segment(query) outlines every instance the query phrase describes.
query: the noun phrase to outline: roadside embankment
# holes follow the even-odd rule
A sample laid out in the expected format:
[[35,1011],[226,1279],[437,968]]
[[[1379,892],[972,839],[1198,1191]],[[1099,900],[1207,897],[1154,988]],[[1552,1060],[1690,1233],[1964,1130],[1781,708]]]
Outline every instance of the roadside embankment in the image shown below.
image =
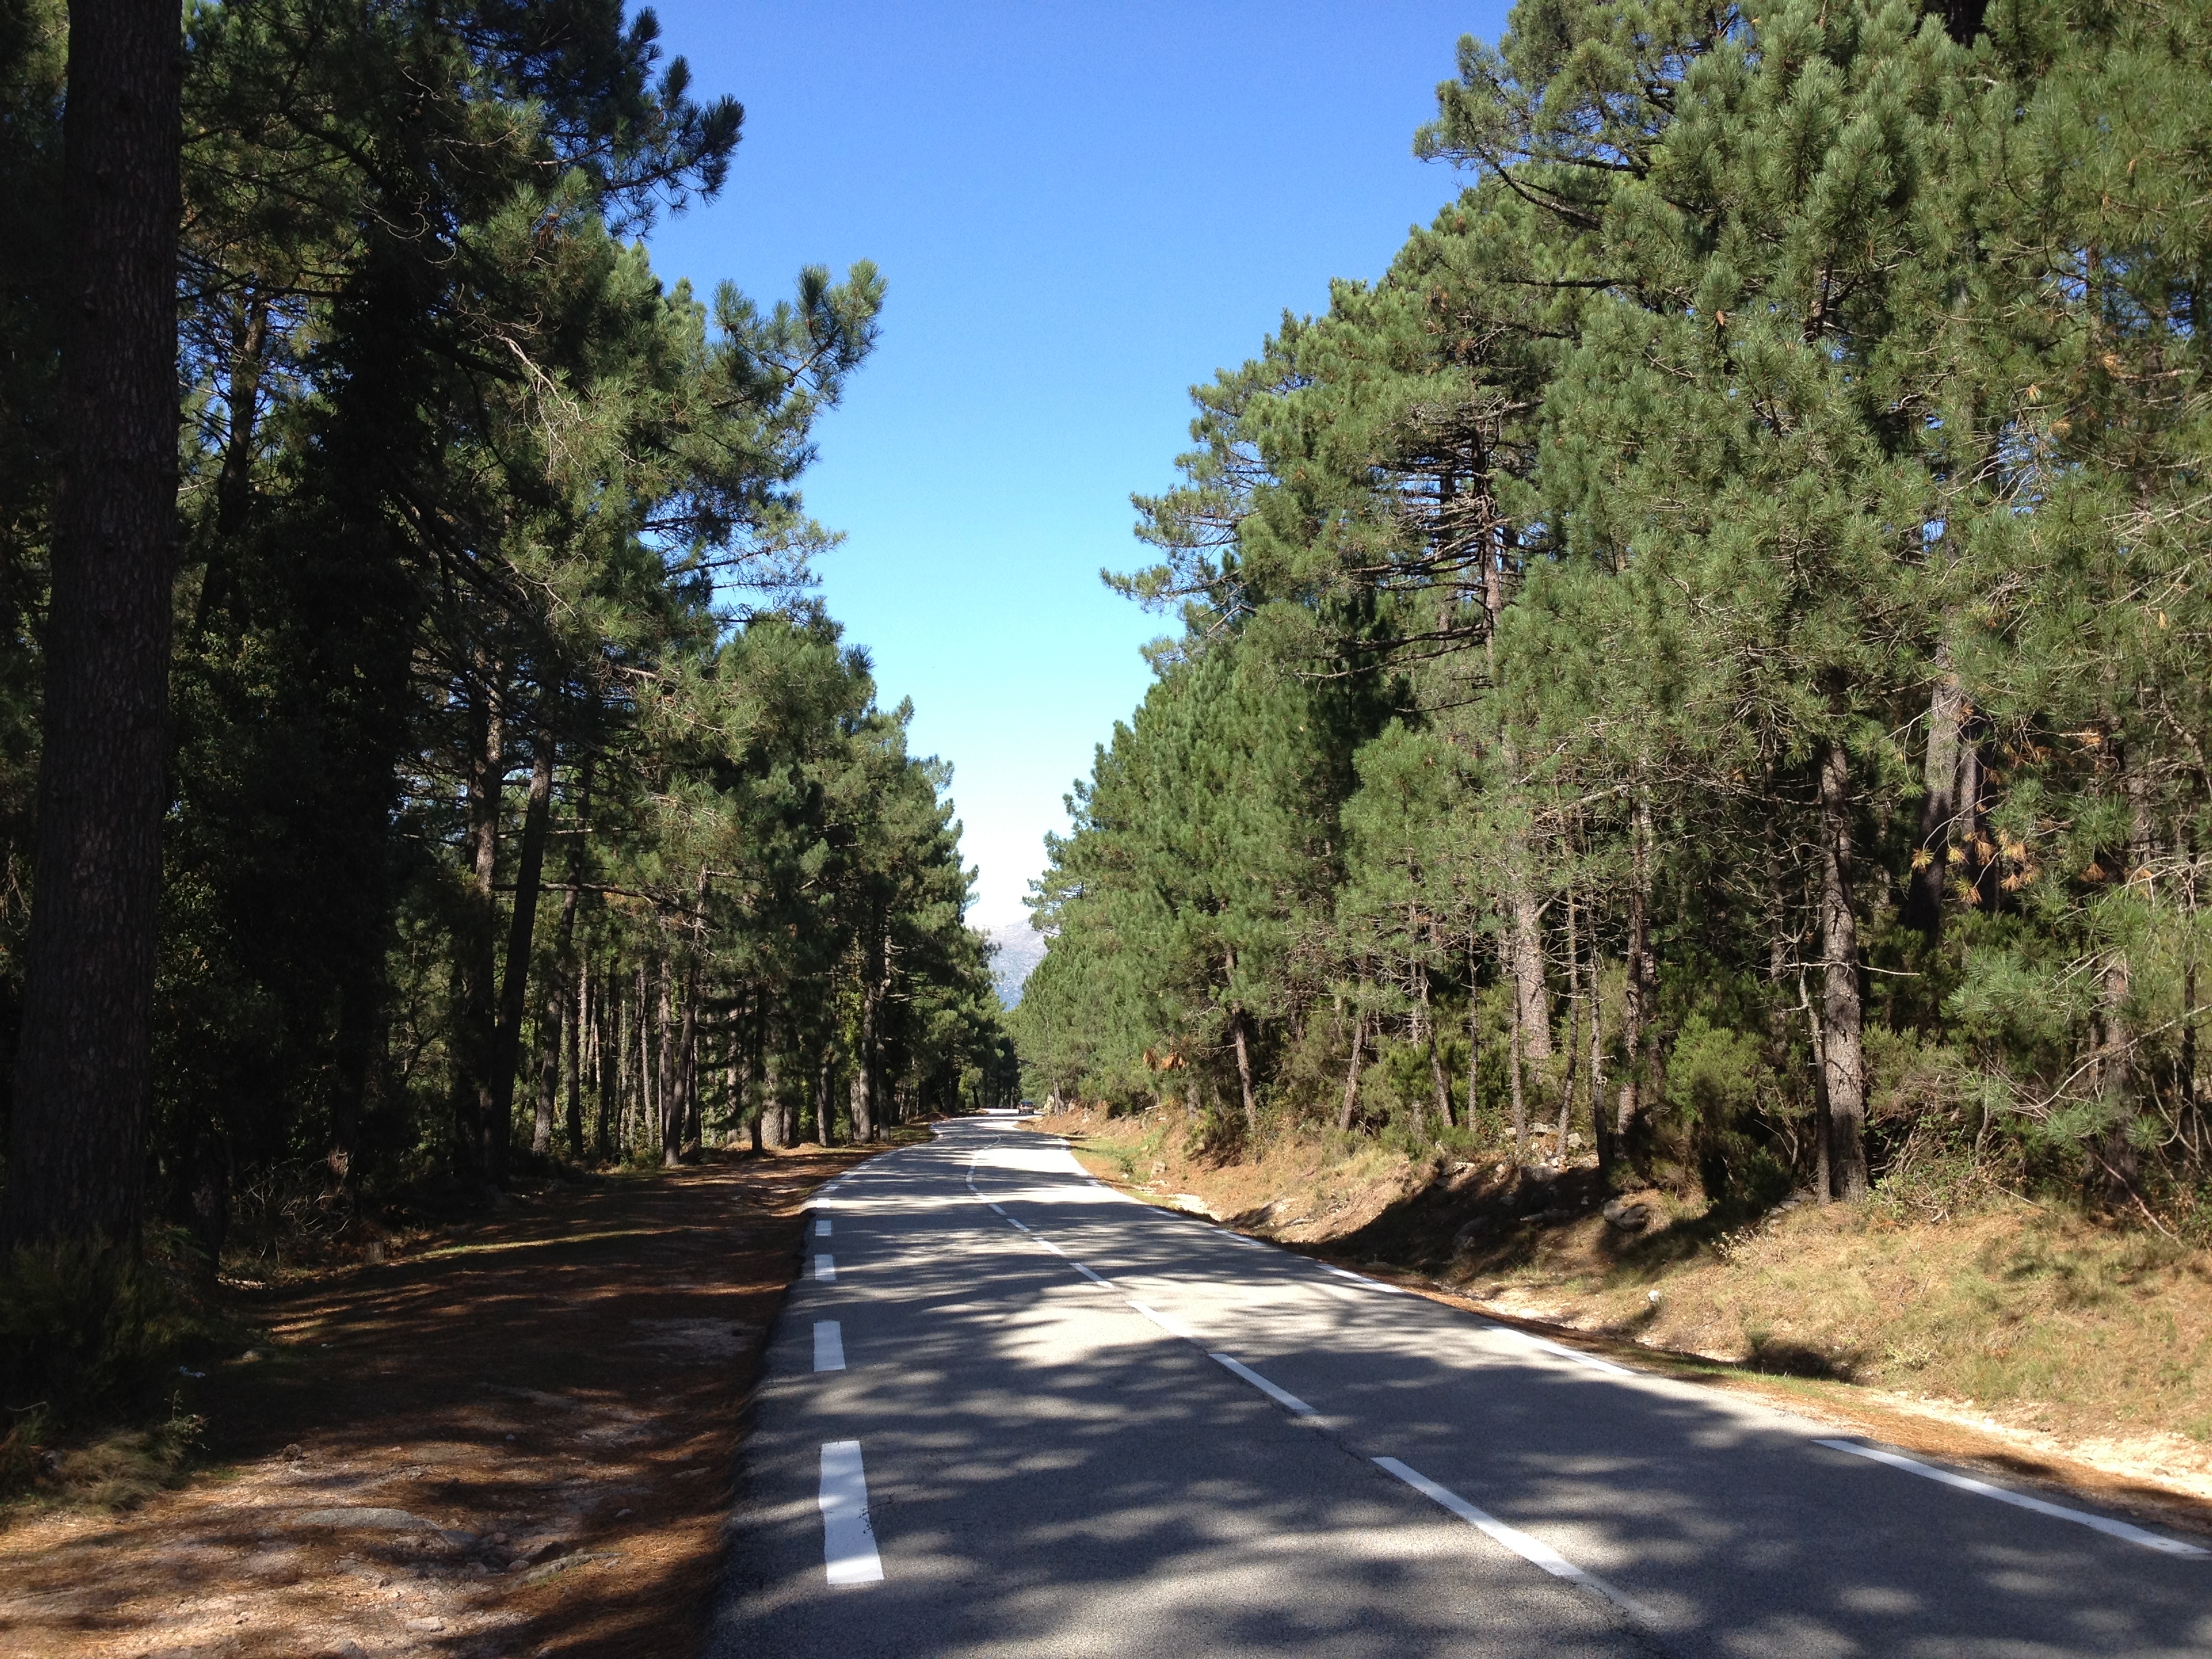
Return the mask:
[[1040,1119],[1038,1127],[1067,1136],[1088,1169],[1121,1189],[1459,1304],[1723,1386],[1749,1388],[1887,1441],[2159,1511],[2175,1503],[2212,1520],[2212,1252],[1993,1193],[1958,1211],[1927,1212],[1881,1200],[1849,1208],[1791,1201],[1760,1212],[1718,1209],[1652,1189],[1609,1197],[1588,1164],[1520,1176],[1502,1160],[1417,1160],[1370,1143],[1286,1134],[1246,1163],[1193,1155],[1175,1112],[1115,1118],[1088,1109]]
[[661,1657],[696,1650],[718,1563],[741,1413],[767,1333],[797,1267],[806,1194],[866,1153],[813,1148],[552,1188],[486,1220],[411,1239],[396,1259],[309,1273],[278,1285],[235,1290],[231,1314],[267,1335],[186,1386],[185,1410],[206,1421],[202,1465],[183,1482],[118,1512],[95,1501],[15,1504],[0,1536],[0,1650],[55,1659],[135,1659],[161,1652],[289,1659],[431,1653]]

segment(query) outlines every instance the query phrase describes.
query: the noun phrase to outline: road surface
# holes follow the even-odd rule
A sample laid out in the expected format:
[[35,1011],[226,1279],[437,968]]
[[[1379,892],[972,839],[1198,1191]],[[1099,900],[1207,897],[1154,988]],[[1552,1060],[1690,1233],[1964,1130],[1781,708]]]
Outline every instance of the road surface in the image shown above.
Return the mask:
[[743,1458],[728,1566],[709,1641],[713,1659],[890,1656],[1741,1656],[1781,1659],[2212,1655],[2212,1556],[2185,1539],[1892,1454],[1763,1406],[1613,1364],[1123,1197],[1091,1182],[1059,1142],[987,1116],[860,1166],[817,1198],[806,1269],[780,1321]]

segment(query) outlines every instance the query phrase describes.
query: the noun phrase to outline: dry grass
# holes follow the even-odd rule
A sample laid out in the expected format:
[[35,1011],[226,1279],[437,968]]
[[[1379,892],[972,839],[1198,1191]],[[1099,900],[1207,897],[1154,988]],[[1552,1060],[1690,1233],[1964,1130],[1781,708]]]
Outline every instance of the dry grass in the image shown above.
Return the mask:
[[1915,1219],[1897,1206],[1794,1207],[1759,1217],[1717,1213],[1648,1192],[1662,1222],[1639,1237],[1617,1231],[1600,1218],[1594,1170],[1572,1170],[1533,1187],[1494,1162],[1425,1164],[1327,1136],[1282,1137],[1252,1164],[1214,1163],[1185,1155],[1174,1120],[1070,1113],[1042,1126],[1071,1136],[1093,1169],[1158,1201],[1190,1194],[1231,1225],[1317,1253],[1413,1273],[1422,1285],[1500,1313],[1766,1376],[1813,1380],[1822,1396],[1976,1429],[2009,1445],[2203,1498],[2212,1498],[2212,1253],[2000,1196],[1942,1219]]

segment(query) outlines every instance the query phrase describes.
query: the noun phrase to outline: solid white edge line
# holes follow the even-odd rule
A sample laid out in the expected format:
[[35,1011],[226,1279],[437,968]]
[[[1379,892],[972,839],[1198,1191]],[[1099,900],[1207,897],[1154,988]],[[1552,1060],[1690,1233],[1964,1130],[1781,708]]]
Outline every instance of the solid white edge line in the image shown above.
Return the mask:
[[833,1256],[825,1253],[818,1253],[813,1256],[814,1277],[819,1283],[836,1283],[836,1267]]
[[[1609,1375],[1634,1377],[1640,1374],[1632,1369],[1547,1340],[1516,1332],[1515,1335],[1521,1335],[1531,1345],[1542,1351],[1566,1359],[1589,1369]],[[1498,1327],[1508,1331],[1511,1328]]]
[[881,1582],[884,1577],[868,1512],[866,1485],[860,1442],[851,1440],[823,1443],[820,1455],[818,1504],[823,1518],[827,1581],[834,1586]]
[[1392,1294],[1408,1294],[1402,1287],[1376,1280],[1364,1275],[1329,1264],[1320,1264],[1325,1271],[1362,1285]]
[[1948,1486],[2054,1518],[2064,1520],[2163,1553],[2179,1556],[2206,1556],[2212,1551],[2099,1515],[2063,1506],[1916,1461],[1905,1456],[1851,1441],[1823,1438],[1814,1443],[1883,1464]]
[[1145,1317],[1170,1334],[1186,1340],[1198,1340],[1194,1333],[1178,1322],[1141,1301],[1133,1298],[1125,1298],[1129,1305]]
[[1216,1352],[1208,1356],[1235,1375],[1267,1395],[1286,1409],[1300,1416],[1316,1415],[1314,1407],[1228,1355]]
[[1506,1524],[1394,1457],[1376,1457],[1373,1461],[1381,1468],[1519,1556],[1554,1576],[1578,1584],[1605,1598],[1644,1625],[1655,1626],[1661,1623],[1656,1612],[1605,1580],[1575,1565],[1540,1540]]
[[817,1373],[847,1370],[842,1341],[842,1328],[839,1321],[818,1321],[814,1323],[814,1370]]

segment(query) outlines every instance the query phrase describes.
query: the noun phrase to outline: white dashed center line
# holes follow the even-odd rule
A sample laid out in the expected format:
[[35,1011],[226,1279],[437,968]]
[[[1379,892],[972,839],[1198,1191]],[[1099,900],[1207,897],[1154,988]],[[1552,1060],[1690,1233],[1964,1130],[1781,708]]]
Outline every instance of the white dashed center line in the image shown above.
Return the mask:
[[816,1219],[814,1231],[816,1237],[827,1237],[832,1236],[833,1230],[831,1218],[826,1215],[818,1215]]
[[1316,1415],[1314,1407],[1228,1355],[1217,1352],[1208,1356],[1235,1375],[1267,1395],[1286,1409],[1302,1418]]
[[1147,1319],[1170,1334],[1186,1340],[1194,1341],[1198,1339],[1187,1327],[1143,1302],[1133,1298],[1127,1298],[1128,1305]]
[[842,1341],[842,1328],[839,1321],[816,1322],[814,1328],[814,1371],[819,1372],[845,1370],[846,1364]]
[[830,1585],[848,1585],[881,1582],[884,1574],[868,1512],[866,1486],[860,1442],[850,1440],[824,1443],[821,1449],[818,1504],[823,1517],[827,1578]]
[[836,1268],[833,1256],[825,1252],[813,1256],[814,1278],[820,1282],[833,1284],[836,1280]]
[[1657,1615],[1650,1608],[1604,1580],[1574,1565],[1537,1539],[1509,1526],[1394,1457],[1375,1457],[1377,1465],[1516,1554],[1556,1577],[1578,1584],[1620,1607],[1642,1624],[1656,1626],[1659,1622]]

